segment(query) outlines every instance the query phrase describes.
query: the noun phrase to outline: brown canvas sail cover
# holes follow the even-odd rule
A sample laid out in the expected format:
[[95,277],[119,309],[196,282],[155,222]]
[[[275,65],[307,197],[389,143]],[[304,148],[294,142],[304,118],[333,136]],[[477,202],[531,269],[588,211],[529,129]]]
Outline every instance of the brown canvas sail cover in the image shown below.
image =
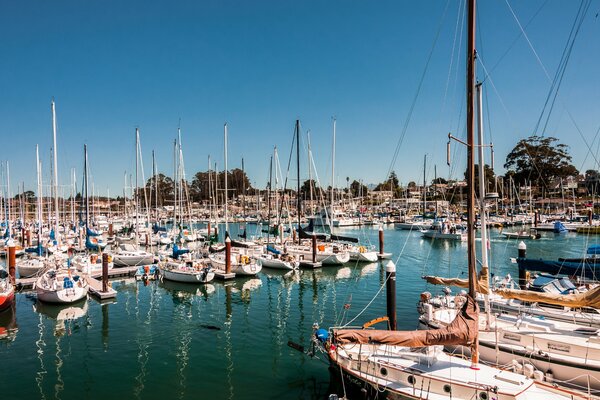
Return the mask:
[[[446,278],[434,276],[424,276],[423,279],[425,279],[428,283],[436,285],[455,286],[463,288],[469,288],[469,279],[451,278]],[[489,275],[487,267],[482,267],[477,280],[476,285],[476,292],[484,294],[489,294],[489,280],[488,275]]]
[[526,290],[506,289],[498,289],[493,292],[503,297],[509,299],[515,299],[528,302],[535,302],[544,303],[567,307],[576,308],[587,307],[596,308],[600,308],[600,286],[598,286],[585,292],[565,295],[540,292],[535,292]]
[[333,332],[335,342],[341,344],[353,343],[370,344],[383,344],[410,347],[423,347],[437,345],[464,345],[469,346],[476,342],[478,333],[478,305],[469,295],[460,312],[448,326],[439,329],[408,331],[370,330],[347,329],[337,330]]

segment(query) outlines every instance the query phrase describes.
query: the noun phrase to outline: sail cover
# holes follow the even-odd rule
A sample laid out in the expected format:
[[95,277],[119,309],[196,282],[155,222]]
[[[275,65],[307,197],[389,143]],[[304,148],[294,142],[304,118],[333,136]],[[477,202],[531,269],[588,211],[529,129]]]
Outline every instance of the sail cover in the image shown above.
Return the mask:
[[467,299],[461,311],[449,325],[439,329],[407,331],[371,330],[365,329],[361,330],[357,329],[347,329],[333,330],[334,342],[341,344],[355,343],[366,344],[383,344],[407,347],[423,347],[437,345],[462,345],[471,346],[477,340],[478,330],[478,306],[471,296],[466,296]]
[[589,307],[596,308],[600,308],[600,285],[583,293],[563,294],[530,291],[526,290],[506,289],[498,289],[494,292],[507,299],[515,299],[530,302],[536,302],[574,308]]
[[[424,276],[423,279],[425,279],[428,283],[436,285],[455,286],[463,288],[468,288],[469,284],[468,279],[452,278],[446,278],[434,276]],[[489,294],[489,278],[488,280],[489,273],[487,267],[482,267],[477,281],[477,285],[476,289],[478,293]]]

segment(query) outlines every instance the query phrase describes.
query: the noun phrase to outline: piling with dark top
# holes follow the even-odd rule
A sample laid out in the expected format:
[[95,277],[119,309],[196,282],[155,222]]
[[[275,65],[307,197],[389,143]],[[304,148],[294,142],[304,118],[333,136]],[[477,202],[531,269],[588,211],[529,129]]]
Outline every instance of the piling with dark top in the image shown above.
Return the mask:
[[537,227],[538,225],[539,219],[539,215],[537,209],[534,214],[534,227]]
[[225,272],[228,274],[231,273],[231,241],[229,237],[227,237],[225,241],[225,262],[226,268]]
[[16,282],[16,248],[13,240],[12,239],[9,241],[8,254],[8,270],[11,281],[14,285]]
[[103,253],[102,256],[102,291],[107,293],[108,289],[108,259],[109,255],[107,253]]
[[384,254],[384,234],[382,226],[381,227],[380,225],[378,235],[379,233],[379,254],[382,255]]
[[214,229],[214,233],[215,237],[219,237],[217,236],[218,234],[218,229],[215,225]]
[[389,324],[390,330],[396,330],[396,268],[395,264],[390,260],[386,265],[386,293],[387,315],[389,320]]
[[207,223],[207,237],[208,235],[207,240],[211,241],[210,240],[211,232],[211,226],[210,219]]
[[[519,271],[518,283],[521,290],[525,290],[526,289],[527,281],[527,277],[526,279],[527,272],[526,270],[519,267],[518,271]],[[522,240],[518,245],[518,258],[521,259],[525,259],[526,257],[526,251],[527,247],[525,243]]]
[[313,232],[312,237],[312,262],[315,263],[316,263],[317,250],[317,241],[315,232]]
[[111,222],[108,227],[108,236],[111,237],[113,236],[113,225]]

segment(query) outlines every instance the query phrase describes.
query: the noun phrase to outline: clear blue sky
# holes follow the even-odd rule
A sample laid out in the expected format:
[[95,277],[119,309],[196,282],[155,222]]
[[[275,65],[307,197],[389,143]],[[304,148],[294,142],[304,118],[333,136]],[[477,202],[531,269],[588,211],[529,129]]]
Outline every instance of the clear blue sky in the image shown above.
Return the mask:
[[[35,143],[41,145],[45,182],[49,182],[51,135],[50,101],[53,96],[57,103],[60,184],[67,184],[72,166],[81,180],[83,143],[88,144],[91,171],[97,192],[121,193],[124,171],[134,171],[134,127],[140,126],[146,176],[150,174],[150,151],[156,149],[159,171],[171,174],[172,144],[180,117],[187,176],[206,168],[209,153],[223,167],[223,122],[229,122],[229,167],[239,167],[242,156],[251,181],[261,188],[267,183],[269,155],[277,144],[285,171],[295,119],[300,118],[303,131],[311,130],[313,150],[322,184],[330,185],[331,117],[337,116],[337,185],[345,186],[345,176],[375,184],[386,177],[439,24],[442,28],[394,167],[402,182],[421,179],[423,154],[427,153],[441,177],[461,176],[464,169],[464,151],[458,151],[452,170],[445,165],[445,144],[448,131],[464,137],[464,25],[455,30],[464,8],[460,1],[280,1],[3,1],[0,7],[0,136],[2,143],[1,160],[10,162],[13,194],[18,181],[35,190]],[[554,75],[579,5],[579,1],[537,0],[519,1],[492,0],[479,2],[477,47],[482,61],[492,74],[485,85],[489,113],[486,117],[486,141],[493,140],[496,146],[496,166],[499,173],[506,155],[518,140],[531,134],[551,84],[525,38],[521,34],[508,3],[524,27],[539,9],[538,13],[526,28],[527,36],[550,76]],[[600,42],[599,1],[594,1],[581,28],[546,133],[571,146],[574,164],[581,169],[595,167],[584,142],[592,143],[600,122]],[[567,116],[570,111],[585,140]],[[308,176],[303,155],[303,178]],[[485,75],[480,63],[477,76]]]

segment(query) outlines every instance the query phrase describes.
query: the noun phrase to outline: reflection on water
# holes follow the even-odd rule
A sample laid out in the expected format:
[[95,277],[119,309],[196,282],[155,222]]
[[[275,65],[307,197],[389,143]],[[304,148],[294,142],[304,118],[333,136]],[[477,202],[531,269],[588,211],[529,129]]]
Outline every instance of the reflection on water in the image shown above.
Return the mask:
[[[323,399],[331,392],[328,366],[286,346],[289,340],[309,348],[313,323],[325,328],[347,323],[355,317],[358,325],[385,314],[385,291],[377,293],[385,278],[384,263],[349,263],[342,267],[324,267],[316,270],[278,271],[263,270],[258,276],[200,285],[153,281],[146,286],[130,278],[112,282],[119,295],[114,303],[106,305],[91,299],[75,305],[63,307],[35,304],[24,294],[17,294],[16,311],[0,314],[0,332],[10,332],[0,343],[0,359],[14,370],[9,380],[0,374],[3,398],[113,398],[116,392],[125,398],[216,398],[223,399],[284,398]],[[398,324],[400,329],[415,329],[417,322],[416,302],[421,291],[439,292],[440,288],[429,285],[420,278],[425,273],[461,277],[466,269],[466,246],[443,241],[424,241],[418,234],[386,228],[386,250],[394,253],[398,279]],[[586,238],[574,235],[555,238],[545,234],[544,239],[528,242],[528,257],[539,258],[576,257],[600,238]],[[516,257],[517,241],[497,240],[493,236],[491,258],[494,273],[502,276],[508,272],[516,277],[516,265],[510,263],[510,257]],[[370,243],[377,243],[378,228],[360,230],[346,229],[344,233],[367,238]]]
[[18,326],[16,320],[16,305],[14,301],[13,304],[7,309],[1,312],[0,313],[0,343],[4,342],[9,343],[15,340],[17,336],[18,330]]

